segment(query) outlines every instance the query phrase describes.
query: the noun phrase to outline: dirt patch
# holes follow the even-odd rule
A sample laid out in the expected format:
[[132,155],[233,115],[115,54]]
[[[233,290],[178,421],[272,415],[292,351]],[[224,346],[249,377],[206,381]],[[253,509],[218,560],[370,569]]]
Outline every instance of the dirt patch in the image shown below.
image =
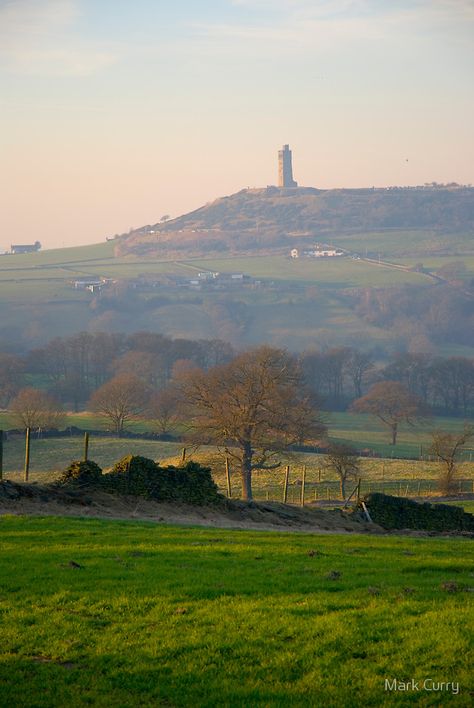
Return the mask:
[[380,527],[354,517],[340,509],[299,508],[274,502],[248,504],[240,501],[224,500],[219,504],[205,507],[170,503],[160,503],[137,497],[116,495],[89,489],[78,490],[37,484],[19,484],[9,481],[0,482],[0,514],[74,516],[108,519],[144,520],[159,523],[241,529],[291,531],[304,531],[314,533],[387,533]]

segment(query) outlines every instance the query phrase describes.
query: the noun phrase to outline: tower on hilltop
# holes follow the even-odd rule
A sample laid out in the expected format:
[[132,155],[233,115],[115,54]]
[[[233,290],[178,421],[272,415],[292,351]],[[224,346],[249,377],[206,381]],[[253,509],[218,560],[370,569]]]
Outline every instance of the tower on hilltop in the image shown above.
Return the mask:
[[278,185],[282,188],[298,187],[297,182],[293,180],[292,159],[292,153],[287,143],[278,153],[279,180]]

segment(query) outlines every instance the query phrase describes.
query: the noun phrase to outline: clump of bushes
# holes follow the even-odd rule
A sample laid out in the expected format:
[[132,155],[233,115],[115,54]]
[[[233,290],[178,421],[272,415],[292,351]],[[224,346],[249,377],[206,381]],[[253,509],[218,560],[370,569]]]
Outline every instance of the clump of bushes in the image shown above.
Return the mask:
[[148,497],[153,498],[153,490],[158,482],[158,475],[159,469],[156,463],[151,459],[140,456],[127,455],[122,458],[116,463],[112,469],[104,478],[104,484],[108,489],[124,494],[128,494]]
[[106,488],[111,491],[162,501],[177,501],[198,504],[213,502],[218,499],[218,492],[217,487],[212,478],[210,468],[204,467],[195,462],[189,462],[181,467],[161,467],[154,461],[146,457],[128,455],[116,463],[110,473],[103,477]]
[[365,502],[373,521],[386,529],[417,529],[442,532],[449,531],[463,531],[474,532],[474,515],[465,512],[462,508],[443,504],[419,503],[411,500],[373,492],[365,497]]
[[194,504],[199,504],[213,502],[219,498],[218,490],[217,486],[212,478],[211,471],[209,467],[202,466],[196,462],[191,461],[180,467],[169,466],[161,470],[167,477],[166,492],[169,500],[174,500]]
[[103,477],[102,470],[98,464],[91,460],[72,461],[70,464],[58,480],[58,484],[65,485],[90,486],[95,486],[99,485]]

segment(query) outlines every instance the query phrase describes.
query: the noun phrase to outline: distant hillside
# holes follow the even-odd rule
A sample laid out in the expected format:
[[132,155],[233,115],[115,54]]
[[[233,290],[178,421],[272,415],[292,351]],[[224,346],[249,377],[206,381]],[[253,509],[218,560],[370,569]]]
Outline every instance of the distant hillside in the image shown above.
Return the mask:
[[333,239],[339,235],[357,234],[389,230],[418,230],[444,234],[446,238],[437,240],[437,253],[445,254],[450,251],[450,234],[474,235],[474,188],[454,186],[420,188],[357,189],[320,190],[312,188],[282,189],[271,187],[264,189],[243,190],[233,195],[221,198],[190,213],[167,222],[143,227],[119,238],[116,249],[117,255],[133,254],[138,255],[198,255],[213,253],[265,252],[284,249],[299,242]]

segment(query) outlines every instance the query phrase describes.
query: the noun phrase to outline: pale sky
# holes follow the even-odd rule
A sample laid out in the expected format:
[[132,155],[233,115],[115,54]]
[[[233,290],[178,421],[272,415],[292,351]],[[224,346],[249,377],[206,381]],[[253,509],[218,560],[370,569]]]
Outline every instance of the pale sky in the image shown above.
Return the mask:
[[45,248],[100,242],[107,236],[159,220],[165,214],[176,216],[248,186],[265,186],[277,182],[277,150],[286,142],[293,150],[294,174],[300,185],[324,188],[423,184],[430,181],[474,183],[474,0],[121,0],[0,0],[0,250],[12,244],[40,240]]

